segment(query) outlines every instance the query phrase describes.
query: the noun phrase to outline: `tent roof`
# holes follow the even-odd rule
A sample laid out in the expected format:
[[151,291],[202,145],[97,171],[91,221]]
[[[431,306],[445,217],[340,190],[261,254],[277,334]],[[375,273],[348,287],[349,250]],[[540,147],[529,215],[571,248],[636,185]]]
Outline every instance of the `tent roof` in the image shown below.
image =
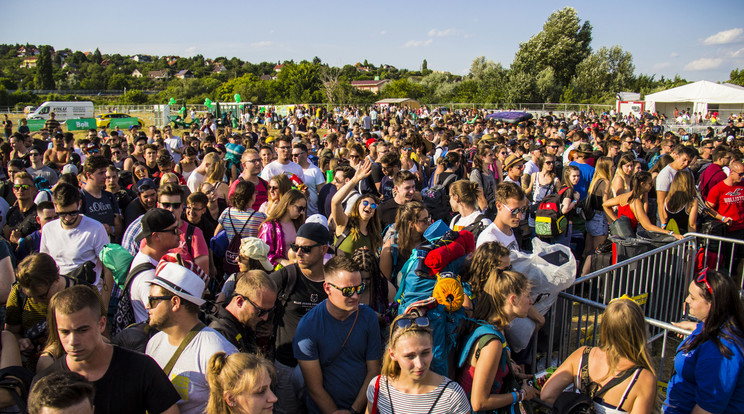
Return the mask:
[[670,89],[652,94],[646,95],[645,100],[648,102],[693,102],[716,103],[744,103],[744,87],[726,83],[720,84],[708,81],[699,81],[693,83]]
[[392,104],[408,102],[419,102],[415,100],[410,98],[387,98],[378,101],[375,103],[380,104],[385,103]]

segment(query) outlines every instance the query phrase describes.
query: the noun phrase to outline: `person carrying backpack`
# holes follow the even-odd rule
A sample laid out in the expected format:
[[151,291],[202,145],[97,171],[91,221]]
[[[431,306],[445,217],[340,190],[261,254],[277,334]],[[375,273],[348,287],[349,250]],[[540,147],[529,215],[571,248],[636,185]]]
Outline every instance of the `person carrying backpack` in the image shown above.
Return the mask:
[[432,218],[424,205],[419,202],[413,201],[401,206],[398,210],[395,224],[388,227],[384,233],[383,244],[379,259],[381,274],[397,286],[398,282],[397,275],[410,256],[413,249],[425,241],[423,234],[431,223]]
[[479,190],[477,184],[471,181],[463,180],[459,180],[450,186],[450,192],[449,203],[456,214],[450,222],[449,226],[453,231],[467,230],[473,233],[476,240],[482,231],[493,222],[480,212],[478,205]]
[[513,412],[524,412],[523,403],[538,396],[539,392],[520,377],[519,373],[515,372],[508,345],[504,336],[504,329],[514,318],[526,316],[531,305],[529,280],[519,272],[505,271],[492,274],[486,283],[473,312],[473,318],[477,321],[471,324],[470,333],[461,349],[457,362],[459,370],[457,380],[469,397],[474,412],[495,412],[502,409],[509,409]]

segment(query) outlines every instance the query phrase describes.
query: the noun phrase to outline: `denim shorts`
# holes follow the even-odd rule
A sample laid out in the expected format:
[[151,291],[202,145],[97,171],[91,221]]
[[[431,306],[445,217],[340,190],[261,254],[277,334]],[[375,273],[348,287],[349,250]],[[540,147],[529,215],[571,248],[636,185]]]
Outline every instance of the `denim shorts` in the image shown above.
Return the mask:
[[592,219],[586,222],[586,227],[587,233],[594,237],[602,236],[609,234],[609,229],[606,217],[603,211],[596,211]]

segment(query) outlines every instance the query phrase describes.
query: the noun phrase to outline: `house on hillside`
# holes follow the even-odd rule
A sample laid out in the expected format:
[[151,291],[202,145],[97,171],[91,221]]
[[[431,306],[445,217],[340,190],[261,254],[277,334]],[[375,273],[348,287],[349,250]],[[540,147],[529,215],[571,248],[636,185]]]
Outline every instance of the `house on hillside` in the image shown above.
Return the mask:
[[186,69],[181,71],[174,75],[176,78],[183,79],[193,78],[194,77],[192,72],[190,70]]
[[260,76],[260,80],[269,81],[269,80],[273,80],[276,78],[271,76],[272,75],[265,74]]
[[275,64],[274,71],[278,73],[278,72],[282,72],[281,71],[284,66],[283,64],[277,64],[276,66]]
[[31,56],[23,59],[22,64],[21,62],[20,68],[34,68],[37,66],[38,58],[37,56]]
[[151,62],[152,60],[151,56],[147,55],[144,55],[138,54],[133,56],[132,55],[131,59],[137,62]]
[[169,74],[167,70],[156,70],[154,71],[149,71],[148,75],[150,79],[157,80],[164,80],[169,78]]
[[144,76],[143,75],[142,73],[139,69],[135,69],[131,74],[131,76],[140,78]]
[[80,67],[76,64],[71,62],[64,62],[61,67],[61,69],[77,70]]
[[35,56],[39,55],[40,52],[37,48],[31,47],[22,46],[18,49],[17,56],[18,57]]
[[227,70],[223,64],[218,62],[216,63],[214,63],[214,67],[212,71],[212,73],[219,73],[226,72]]
[[359,62],[357,62],[354,66],[358,72],[370,72],[371,70],[371,68],[364,66]]
[[357,89],[369,91],[373,93],[378,94],[384,84],[390,81],[385,79],[386,80],[370,80],[352,81],[351,86]]
[[100,65],[103,67],[106,67],[111,64],[111,63],[110,59],[105,59],[103,60],[102,61]]

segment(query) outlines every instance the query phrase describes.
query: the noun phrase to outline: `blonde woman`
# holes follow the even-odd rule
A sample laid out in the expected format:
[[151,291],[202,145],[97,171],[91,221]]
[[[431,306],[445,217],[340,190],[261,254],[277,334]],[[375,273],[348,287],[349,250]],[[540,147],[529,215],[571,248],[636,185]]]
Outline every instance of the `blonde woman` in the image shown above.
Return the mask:
[[268,192],[268,200],[261,205],[259,209],[260,213],[269,214],[279,201],[283,195],[292,189],[292,184],[290,179],[285,174],[280,174],[271,178],[268,183],[267,194]]
[[591,219],[586,221],[586,238],[583,256],[586,257],[605,241],[609,233],[608,223],[603,208],[603,203],[611,198],[611,188],[612,174],[611,169],[613,165],[612,159],[608,157],[600,157],[597,161],[593,178],[588,189],[588,197],[591,197],[590,205],[594,213]]
[[433,339],[428,318],[411,315],[400,315],[391,324],[389,345],[383,356],[383,365],[380,375],[372,379],[367,389],[367,414],[390,414],[395,413],[420,414],[467,414],[471,412],[467,396],[459,384],[430,370],[433,357]]
[[[576,350],[555,372],[543,387],[540,398],[544,401],[553,404],[564,389],[573,383],[576,388],[587,394],[592,384],[609,386],[606,390],[602,387],[602,396],[594,399],[595,411],[599,413],[653,413],[656,396],[656,375],[647,345],[647,335],[643,311],[638,305],[630,300],[623,299],[612,301],[605,310],[600,325],[600,346],[595,348],[583,346]],[[586,368],[586,374],[582,374],[582,368]]]
[[676,234],[684,235],[688,232],[695,232],[696,228],[698,213],[698,201],[693,177],[691,173],[683,170],[678,172],[673,179],[670,188],[669,192],[665,200],[665,207],[667,219],[667,223],[666,230],[672,231]]
[[273,412],[273,407],[278,399],[271,389],[271,385],[275,378],[275,373],[272,363],[259,355],[246,353],[236,353],[228,356],[225,352],[217,352],[210,358],[206,375],[210,391],[206,414],[269,414]]
[[207,207],[212,217],[218,217],[227,206],[227,199],[230,186],[223,181],[226,169],[224,161],[220,161],[210,164],[205,175],[203,183],[199,187],[199,191],[207,195],[209,202]]

